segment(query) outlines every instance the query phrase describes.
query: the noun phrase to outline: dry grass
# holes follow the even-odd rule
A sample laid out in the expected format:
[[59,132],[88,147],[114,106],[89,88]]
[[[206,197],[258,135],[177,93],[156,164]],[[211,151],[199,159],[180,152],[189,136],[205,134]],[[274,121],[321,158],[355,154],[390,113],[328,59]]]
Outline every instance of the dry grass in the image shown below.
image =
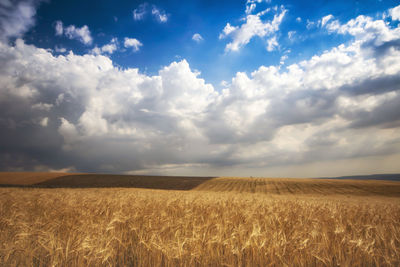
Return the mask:
[[260,193],[230,192],[176,191],[124,188],[82,189],[64,189],[0,188],[0,266],[313,266],[318,265],[339,266],[400,266],[400,199],[396,197],[333,195],[323,197],[319,194],[281,195]]

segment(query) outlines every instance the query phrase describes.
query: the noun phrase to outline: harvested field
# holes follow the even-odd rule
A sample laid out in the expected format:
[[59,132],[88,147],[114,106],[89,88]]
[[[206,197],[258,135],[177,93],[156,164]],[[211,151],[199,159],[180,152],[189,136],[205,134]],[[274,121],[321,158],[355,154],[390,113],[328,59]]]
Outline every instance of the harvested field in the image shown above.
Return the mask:
[[291,194],[297,195],[301,194],[328,195],[360,195],[369,196],[373,195],[392,196],[400,197],[400,182],[377,180],[346,180],[324,179],[310,179],[280,178],[243,178],[227,177],[225,178],[219,178],[211,179],[199,185],[195,190],[199,190],[221,192],[228,191],[253,193],[276,194],[290,195]]
[[31,185],[46,181],[46,180],[50,180],[55,178],[69,175],[68,173],[46,172],[0,172],[0,185]]

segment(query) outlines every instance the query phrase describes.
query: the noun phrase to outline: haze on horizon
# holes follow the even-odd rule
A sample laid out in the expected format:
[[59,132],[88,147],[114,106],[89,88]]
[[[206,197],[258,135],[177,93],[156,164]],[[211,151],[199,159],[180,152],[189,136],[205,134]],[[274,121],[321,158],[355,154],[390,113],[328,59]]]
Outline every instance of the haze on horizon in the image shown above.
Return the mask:
[[102,1],[91,2],[71,1],[2,0],[0,6],[0,171],[55,171],[143,174],[302,177],[332,176],[400,172],[400,46],[400,6],[397,1],[305,1],[273,0],[221,1]]

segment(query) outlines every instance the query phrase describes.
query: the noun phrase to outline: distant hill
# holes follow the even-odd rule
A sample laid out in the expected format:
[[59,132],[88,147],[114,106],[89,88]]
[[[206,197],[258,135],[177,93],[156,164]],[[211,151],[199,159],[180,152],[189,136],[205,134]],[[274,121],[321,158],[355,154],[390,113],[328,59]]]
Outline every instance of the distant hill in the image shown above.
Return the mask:
[[172,190],[190,190],[247,193],[255,193],[281,195],[300,195],[304,194],[319,195],[378,195],[385,196],[400,197],[400,182],[399,175],[389,174],[358,176],[346,176],[328,179],[298,178],[251,178],[229,177],[200,177],[166,176],[126,175],[96,174],[84,174],[24,173],[0,173],[0,187],[54,188],[138,188]]
[[173,190],[190,190],[198,186],[202,183],[215,177],[163,176],[129,175],[95,174],[73,173],[55,173],[33,172],[0,172],[0,187],[20,186],[25,187],[54,188],[95,188],[118,187],[124,187]]
[[318,177],[318,179],[342,179],[361,180],[381,180],[396,181],[400,181],[400,174],[374,174],[370,175],[358,175],[350,176],[330,177]]

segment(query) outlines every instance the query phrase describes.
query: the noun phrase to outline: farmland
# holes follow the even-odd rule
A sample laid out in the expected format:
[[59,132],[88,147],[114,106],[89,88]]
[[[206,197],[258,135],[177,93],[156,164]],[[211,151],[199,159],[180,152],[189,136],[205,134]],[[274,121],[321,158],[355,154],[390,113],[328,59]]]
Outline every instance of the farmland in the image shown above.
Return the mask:
[[[206,177],[190,180],[180,177],[170,178],[170,185],[163,177],[151,177],[145,182],[146,177],[119,177],[111,185],[103,186],[106,176],[97,181],[94,175],[69,176],[39,180],[28,188],[8,187],[0,188],[0,266],[222,266],[339,266],[399,266],[400,260],[400,182],[301,179],[227,178],[216,178]],[[89,188],[89,181],[98,185]]]

